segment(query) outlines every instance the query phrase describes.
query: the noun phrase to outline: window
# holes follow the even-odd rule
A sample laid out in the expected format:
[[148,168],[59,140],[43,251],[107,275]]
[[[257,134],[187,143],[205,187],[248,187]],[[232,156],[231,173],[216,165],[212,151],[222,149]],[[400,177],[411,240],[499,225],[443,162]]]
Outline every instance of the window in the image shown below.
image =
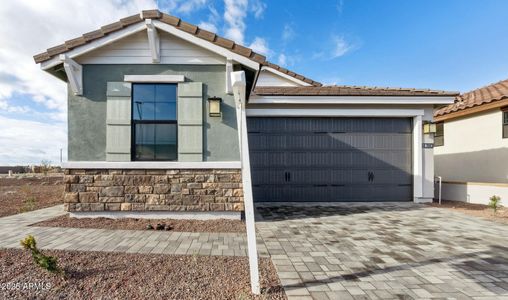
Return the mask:
[[508,138],[508,111],[503,111],[503,138]]
[[445,145],[444,144],[444,123],[442,122],[440,123],[436,123],[436,132],[434,136],[434,146],[436,147]]
[[168,161],[177,160],[177,113],[176,108],[177,88],[177,84],[133,84],[132,99],[132,120],[133,126],[132,130],[133,138],[132,137],[133,144],[132,159],[139,161]]

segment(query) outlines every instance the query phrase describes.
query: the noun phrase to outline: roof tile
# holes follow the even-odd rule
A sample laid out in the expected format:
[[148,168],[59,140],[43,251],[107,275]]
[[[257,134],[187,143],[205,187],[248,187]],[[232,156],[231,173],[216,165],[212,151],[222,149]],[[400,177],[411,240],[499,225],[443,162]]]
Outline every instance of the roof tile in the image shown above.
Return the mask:
[[141,13],[141,17],[144,19],[159,19],[161,16],[161,12],[158,10],[143,10]]
[[198,27],[192,24],[188,23],[184,21],[180,21],[178,28],[186,32],[191,34],[195,34],[197,31]]
[[246,57],[250,57],[252,50],[249,48],[236,44],[235,44],[232,50],[234,52]]
[[87,41],[88,42],[99,38],[104,36],[104,32],[103,34],[102,30],[98,29],[98,30],[93,31],[83,34],[83,36]]
[[123,26],[126,26],[134,24],[139,22],[142,20],[139,14],[134,14],[136,15],[131,15],[131,16],[120,19],[120,23],[121,22]]
[[116,31],[123,28],[124,26],[121,21],[113,23],[101,27],[101,31],[105,34]]
[[47,53],[51,56],[54,56],[62,53],[67,51],[68,49],[66,45],[64,44],[63,44],[47,49]]
[[80,37],[65,41],[65,43],[68,49],[71,49],[81,45],[86,44],[86,40],[83,36]]
[[214,42],[216,35],[213,33],[203,29],[199,28],[198,33],[197,31],[197,36],[208,41],[213,42]]
[[234,42],[228,39],[227,39],[217,36],[215,43],[222,47],[229,49],[232,49],[234,45]]
[[160,19],[161,22],[174,26],[178,26],[180,22],[180,19],[176,17],[166,14],[163,13]]
[[306,86],[304,87],[256,87],[254,93],[258,95],[271,96],[333,96],[456,96],[457,92],[452,92],[436,90],[426,90],[404,89],[384,87],[368,87],[346,86]]
[[435,111],[434,116],[436,117],[443,116],[447,114],[463,110],[465,110],[493,102],[508,99],[508,79],[507,79],[490,85],[464,93],[456,97],[455,103],[449,105],[439,109]]
[[44,53],[41,53],[34,55],[34,60],[37,64],[38,63],[42,62],[51,58],[51,56],[46,52],[42,52]]

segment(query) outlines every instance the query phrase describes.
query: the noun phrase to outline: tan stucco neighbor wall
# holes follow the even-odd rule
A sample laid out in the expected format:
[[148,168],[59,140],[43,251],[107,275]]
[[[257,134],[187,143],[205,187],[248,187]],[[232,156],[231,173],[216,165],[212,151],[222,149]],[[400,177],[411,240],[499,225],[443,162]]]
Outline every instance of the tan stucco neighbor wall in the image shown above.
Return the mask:
[[442,176],[445,181],[471,182],[494,183],[508,183],[508,139],[502,139],[502,111],[497,109],[486,112],[472,115],[467,117],[449,120],[444,122],[444,146],[434,148],[435,158],[435,172],[436,176]]

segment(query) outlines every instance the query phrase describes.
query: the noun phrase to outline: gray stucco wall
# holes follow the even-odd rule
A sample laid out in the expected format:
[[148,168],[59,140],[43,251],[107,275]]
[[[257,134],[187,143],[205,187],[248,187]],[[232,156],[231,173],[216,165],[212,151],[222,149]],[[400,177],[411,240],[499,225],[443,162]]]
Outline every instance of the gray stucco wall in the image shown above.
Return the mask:
[[[239,160],[238,140],[234,99],[232,95],[225,94],[225,66],[216,65],[130,65],[83,65],[83,84],[84,92],[83,96],[76,96],[69,92],[68,97],[68,155],[69,161],[103,161],[107,158],[105,153],[106,145],[106,90],[108,81],[123,81],[125,75],[153,75],[157,74],[174,75],[184,75],[187,81],[203,82],[204,86],[203,109],[203,148],[204,161],[228,161]],[[207,98],[213,96],[222,97],[222,117],[209,117]]]

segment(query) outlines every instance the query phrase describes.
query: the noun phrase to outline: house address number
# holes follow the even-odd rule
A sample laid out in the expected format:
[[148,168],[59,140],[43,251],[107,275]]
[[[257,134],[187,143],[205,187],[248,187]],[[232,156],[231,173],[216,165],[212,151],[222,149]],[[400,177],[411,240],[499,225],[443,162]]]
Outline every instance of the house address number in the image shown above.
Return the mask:
[[434,148],[434,144],[432,143],[423,143],[423,148],[426,149],[430,149]]

